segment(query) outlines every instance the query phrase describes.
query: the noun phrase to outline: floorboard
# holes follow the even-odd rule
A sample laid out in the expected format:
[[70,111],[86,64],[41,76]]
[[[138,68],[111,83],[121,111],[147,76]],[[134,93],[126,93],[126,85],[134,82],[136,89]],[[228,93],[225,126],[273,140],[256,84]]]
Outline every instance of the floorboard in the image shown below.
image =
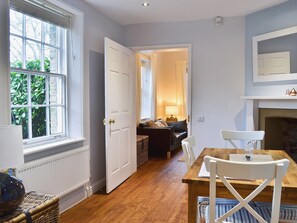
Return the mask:
[[155,158],[151,159],[137,170],[134,174],[116,189],[108,195],[102,192],[99,192],[86,199],[61,215],[61,223],[75,223],[79,222],[90,223],[123,223],[127,222],[132,223],[176,223],[187,222],[187,185],[182,183],[182,179],[186,171],[186,166],[184,162],[177,162],[182,155],[182,150],[173,155],[171,159],[161,158]]

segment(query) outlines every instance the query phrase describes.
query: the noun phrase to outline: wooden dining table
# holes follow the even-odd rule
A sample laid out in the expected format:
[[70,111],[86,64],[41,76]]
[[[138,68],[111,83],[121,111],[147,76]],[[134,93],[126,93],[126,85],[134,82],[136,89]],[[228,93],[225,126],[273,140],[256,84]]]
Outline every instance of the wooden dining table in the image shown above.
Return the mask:
[[[222,159],[229,160],[229,154],[244,154],[244,149],[233,149],[211,148],[205,148],[193,164],[189,171],[185,175],[182,180],[182,182],[188,184],[188,223],[197,222],[197,197],[202,196],[209,197],[209,177],[198,177],[199,172],[203,162],[203,158],[207,155]],[[283,179],[281,204],[297,204],[297,165],[291,157],[283,150],[254,150],[253,154],[271,155],[273,160],[279,160],[285,158],[289,160],[290,164],[287,172]],[[244,197],[250,194],[262,181],[260,180],[230,180],[231,183],[238,192]],[[273,188],[273,182],[271,182],[253,201],[272,202]],[[233,195],[229,191],[220,180],[217,180],[217,185],[216,196],[219,198],[229,198],[234,199]]]

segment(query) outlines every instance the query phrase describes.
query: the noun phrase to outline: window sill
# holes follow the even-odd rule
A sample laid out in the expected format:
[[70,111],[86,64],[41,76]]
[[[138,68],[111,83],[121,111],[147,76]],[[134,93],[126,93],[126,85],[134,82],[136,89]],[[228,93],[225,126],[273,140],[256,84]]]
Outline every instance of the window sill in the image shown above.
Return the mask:
[[66,139],[58,141],[45,144],[36,146],[28,147],[29,148],[24,148],[24,156],[30,155],[44,151],[68,145],[82,142],[86,140],[85,138],[78,138],[80,139],[74,138],[70,138]]

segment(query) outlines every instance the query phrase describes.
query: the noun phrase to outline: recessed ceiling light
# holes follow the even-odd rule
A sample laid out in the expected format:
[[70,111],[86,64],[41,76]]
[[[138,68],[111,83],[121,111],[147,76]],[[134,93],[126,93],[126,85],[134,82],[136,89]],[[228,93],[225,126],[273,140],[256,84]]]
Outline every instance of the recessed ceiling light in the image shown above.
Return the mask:
[[142,6],[146,7],[150,5],[149,4],[148,2],[144,2],[143,1]]

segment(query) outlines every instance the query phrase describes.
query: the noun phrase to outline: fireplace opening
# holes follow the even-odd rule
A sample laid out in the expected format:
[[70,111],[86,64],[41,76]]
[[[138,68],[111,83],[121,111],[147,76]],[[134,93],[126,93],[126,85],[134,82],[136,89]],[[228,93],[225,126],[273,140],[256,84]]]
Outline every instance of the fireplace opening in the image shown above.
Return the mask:
[[260,124],[259,129],[260,129],[265,131],[265,137],[263,141],[261,146],[263,149],[278,150],[285,150],[291,157],[297,163],[297,110],[293,109],[270,109],[264,108],[266,109],[260,109],[259,116],[260,117],[259,124]]

